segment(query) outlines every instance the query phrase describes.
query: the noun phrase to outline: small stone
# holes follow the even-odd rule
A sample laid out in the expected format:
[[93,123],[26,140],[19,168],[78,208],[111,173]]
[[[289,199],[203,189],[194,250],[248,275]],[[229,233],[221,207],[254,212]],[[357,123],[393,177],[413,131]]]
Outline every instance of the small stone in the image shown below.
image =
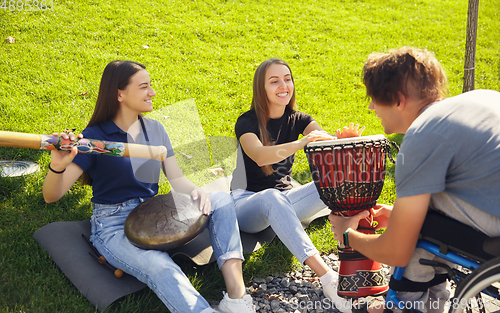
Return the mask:
[[333,253],[329,255],[328,258],[332,260],[336,261],[338,260],[338,256],[335,254]]
[[262,289],[258,288],[260,289],[256,290],[256,292],[254,292],[258,295],[262,295],[265,294],[266,291]]
[[257,278],[257,277],[253,279],[253,283],[254,282],[258,284],[261,284],[266,282],[266,280],[262,278]]
[[272,300],[270,303],[271,308],[273,311],[273,312],[278,310],[279,306],[280,306],[280,302],[277,300]]
[[277,289],[275,288],[269,288],[268,290],[267,288],[267,293],[269,294],[273,294],[277,293]]
[[281,280],[281,286],[285,288],[291,287],[290,286],[290,282],[288,278],[285,278]]
[[299,300],[299,302],[303,302],[301,301],[305,302],[309,300],[309,296],[306,294],[300,294],[300,297],[298,294],[297,297]]

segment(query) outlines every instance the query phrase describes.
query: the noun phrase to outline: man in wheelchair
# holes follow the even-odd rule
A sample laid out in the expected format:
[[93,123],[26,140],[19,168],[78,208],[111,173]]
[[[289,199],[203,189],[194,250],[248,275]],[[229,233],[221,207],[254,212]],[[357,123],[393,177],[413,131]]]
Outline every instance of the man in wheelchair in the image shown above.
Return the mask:
[[[500,125],[500,93],[492,90],[476,90],[446,99],[448,91],[447,80],[443,69],[433,54],[426,50],[404,47],[387,53],[374,53],[369,56],[363,68],[364,82],[370,102],[369,109],[374,110],[387,134],[398,133],[405,134],[397,160],[395,174],[397,196],[393,206],[379,204],[370,210],[351,217],[329,216],[336,239],[342,244],[352,247],[370,259],[396,267],[405,267],[401,284],[397,286],[393,282],[390,289],[399,288],[398,296],[400,300],[425,304],[419,310],[423,312],[442,312],[449,295],[442,273],[446,273],[446,268],[419,264],[422,259],[447,263],[428,251],[416,247],[420,235],[437,242],[442,250],[452,249],[481,263],[499,255],[498,239],[495,244],[488,243],[488,238],[500,236]],[[378,228],[386,228],[382,235],[369,235],[356,231],[360,219],[367,218],[371,214],[378,223]],[[369,307],[368,312],[375,312],[374,307]],[[482,242],[486,242],[486,252]]]

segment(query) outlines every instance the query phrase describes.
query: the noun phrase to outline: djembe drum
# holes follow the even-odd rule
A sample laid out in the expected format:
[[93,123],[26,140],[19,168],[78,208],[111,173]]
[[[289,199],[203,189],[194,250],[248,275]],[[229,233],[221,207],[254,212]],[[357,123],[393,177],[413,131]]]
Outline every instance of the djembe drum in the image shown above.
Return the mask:
[[[383,187],[384,182],[386,165],[385,160],[388,155],[392,161],[389,141],[382,135],[376,135],[326,141],[320,141],[309,143],[304,149],[307,156],[313,178],[321,199],[336,215],[347,216],[353,216],[364,210],[374,207]],[[339,295],[348,298],[354,298],[380,295],[388,290],[387,282],[381,268],[381,264],[367,258],[350,247],[339,248],[339,258],[340,262],[338,290]],[[367,234],[374,234],[375,229],[370,221],[361,220],[357,230]]]

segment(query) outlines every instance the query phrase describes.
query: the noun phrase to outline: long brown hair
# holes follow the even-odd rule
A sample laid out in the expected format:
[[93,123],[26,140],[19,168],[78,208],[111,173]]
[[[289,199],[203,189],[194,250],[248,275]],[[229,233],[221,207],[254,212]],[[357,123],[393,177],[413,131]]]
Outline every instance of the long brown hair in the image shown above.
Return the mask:
[[[120,106],[118,99],[118,90],[124,90],[129,84],[132,76],[141,70],[147,68],[142,64],[131,61],[125,61],[117,60],[109,63],[105,68],[101,78],[98,96],[93,114],[87,126],[88,127],[114,119]],[[92,185],[92,180],[86,171],[81,177],[81,182],[84,184]]]
[[406,97],[410,96],[418,100],[423,100],[428,104],[444,98],[448,95],[448,88],[446,75],[442,67],[432,52],[425,49],[418,49],[410,47],[403,47],[396,50],[392,50],[387,53],[374,53],[369,55],[363,69],[363,81],[366,87],[367,96],[371,98],[380,104],[385,105],[391,105],[398,101],[398,92],[400,92]]
[[[255,110],[257,117],[261,142],[264,146],[268,146],[272,145],[269,132],[267,130],[267,124],[269,120],[269,102],[265,88],[265,84],[267,80],[266,76],[266,72],[270,65],[275,64],[285,65],[290,71],[292,82],[294,82],[292,72],[290,66],[283,60],[276,58],[272,58],[261,63],[255,71],[253,82],[253,96],[251,105],[251,109]],[[287,108],[294,110],[296,106],[295,97],[295,88],[289,103],[287,104]],[[266,165],[261,167],[266,176],[271,175],[274,171],[271,165]]]

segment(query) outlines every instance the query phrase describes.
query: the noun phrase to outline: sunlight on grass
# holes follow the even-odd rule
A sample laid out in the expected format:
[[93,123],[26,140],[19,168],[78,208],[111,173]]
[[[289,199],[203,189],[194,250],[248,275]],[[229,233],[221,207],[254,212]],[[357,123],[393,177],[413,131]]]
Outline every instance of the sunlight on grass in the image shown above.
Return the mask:
[[[175,150],[177,159],[186,175],[198,184],[203,185],[217,178],[209,170],[221,167],[225,176],[232,174],[236,150],[234,127],[237,117],[251,106],[253,73],[261,62],[272,57],[282,58],[290,64],[294,77],[299,110],[311,114],[325,130],[331,132],[351,122],[366,126],[365,135],[383,134],[383,129],[374,113],[369,111],[361,76],[362,66],[369,53],[408,45],[428,49],[434,52],[446,71],[452,96],[462,92],[467,0],[430,1],[321,0],[310,2],[293,0],[277,8],[274,2],[256,1],[184,1],[174,0],[105,2],[100,0],[80,1],[54,0],[53,11],[36,12],[0,10],[0,114],[0,130],[46,134],[74,127],[83,130],[91,116],[97,96],[100,77],[106,64],[117,59],[138,61],[146,65],[157,95],[153,100],[155,111],[149,115],[165,125]],[[39,163],[42,170],[28,177],[0,179],[0,312],[93,312],[94,308],[71,284],[31,236],[35,231],[50,222],[89,219],[91,188],[76,184],[64,198],[53,204],[45,204],[40,192],[51,154],[35,150],[0,147],[0,159],[32,160]],[[500,0],[480,2],[476,62],[476,88],[500,89]],[[298,262],[278,239],[248,257],[244,267],[245,280],[292,269]],[[210,299],[220,299],[224,285],[216,265],[198,268],[187,262],[178,261],[201,293]],[[106,312],[164,312],[165,308],[151,291],[145,290],[116,302]],[[326,219],[319,219],[306,230],[320,251],[327,253],[335,250],[336,244]],[[311,181],[309,166],[303,151],[296,153],[293,177],[302,184]],[[395,198],[394,167],[389,164],[387,179],[379,202],[392,203]],[[401,143],[402,136],[394,135],[388,139]],[[17,39],[12,45],[4,40],[10,36]],[[170,187],[165,182],[160,190],[165,193]]]

